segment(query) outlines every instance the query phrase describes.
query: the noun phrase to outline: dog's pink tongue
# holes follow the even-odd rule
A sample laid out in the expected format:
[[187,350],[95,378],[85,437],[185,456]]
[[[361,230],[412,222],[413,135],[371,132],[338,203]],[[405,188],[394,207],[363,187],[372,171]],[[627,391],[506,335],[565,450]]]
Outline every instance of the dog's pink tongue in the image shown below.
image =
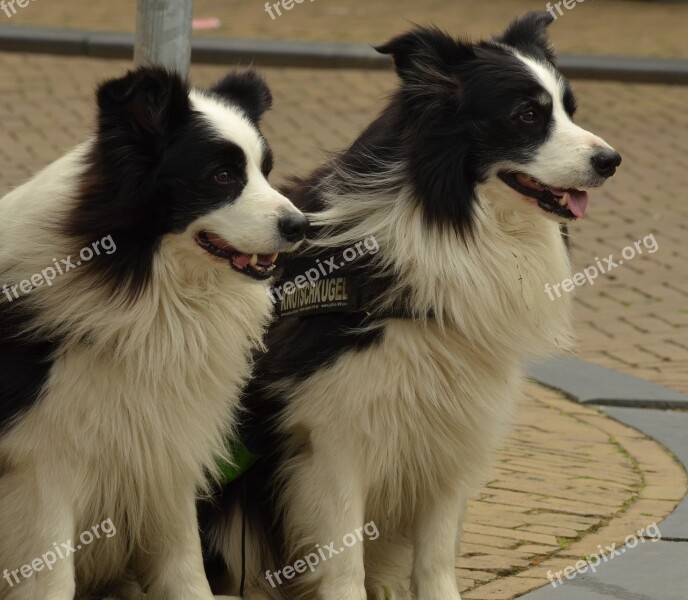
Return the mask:
[[569,197],[567,205],[572,214],[573,213],[576,218],[584,219],[589,198],[587,192],[578,190],[568,190],[567,192]]

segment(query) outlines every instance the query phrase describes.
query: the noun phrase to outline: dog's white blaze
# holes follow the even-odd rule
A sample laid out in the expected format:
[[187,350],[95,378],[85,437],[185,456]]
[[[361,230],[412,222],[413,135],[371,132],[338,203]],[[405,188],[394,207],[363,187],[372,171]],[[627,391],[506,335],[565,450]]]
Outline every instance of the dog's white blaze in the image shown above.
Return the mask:
[[242,148],[248,161],[260,166],[262,160],[264,148],[263,143],[255,128],[239,109],[232,107],[220,100],[205,94],[197,90],[193,90],[190,94],[191,105],[206,118],[209,123],[217,132],[218,138],[232,141]]
[[563,105],[564,88],[560,76],[548,65],[514,51],[515,56],[522,61],[551,97],[553,104],[554,128],[549,138],[539,149],[534,159],[528,163],[528,174],[554,187],[567,188],[589,187],[597,178],[591,160],[593,153],[602,148],[612,148],[605,140],[573,123]]
[[194,90],[191,95],[192,105],[204,115],[221,138],[232,141],[242,148],[246,157],[246,167],[247,183],[241,195],[232,203],[222,207],[198,220],[194,225],[199,229],[206,229],[221,236],[242,252],[251,253],[269,253],[291,249],[293,245],[282,239],[276,226],[279,218],[290,213],[294,214],[299,213],[291,202],[272,187],[263,175],[261,168],[264,151],[264,143],[253,125],[236,110],[228,110],[228,106],[219,101]]

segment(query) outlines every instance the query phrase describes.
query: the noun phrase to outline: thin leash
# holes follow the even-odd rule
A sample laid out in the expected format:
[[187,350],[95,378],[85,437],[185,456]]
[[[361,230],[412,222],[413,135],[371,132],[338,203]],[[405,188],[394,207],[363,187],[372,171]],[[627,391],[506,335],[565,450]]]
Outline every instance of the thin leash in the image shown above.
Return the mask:
[[244,599],[245,593],[246,571],[246,531],[247,527],[246,504],[247,493],[246,486],[246,478],[243,478],[241,485],[242,485],[242,538],[241,545],[242,561],[241,572],[240,593],[240,597]]

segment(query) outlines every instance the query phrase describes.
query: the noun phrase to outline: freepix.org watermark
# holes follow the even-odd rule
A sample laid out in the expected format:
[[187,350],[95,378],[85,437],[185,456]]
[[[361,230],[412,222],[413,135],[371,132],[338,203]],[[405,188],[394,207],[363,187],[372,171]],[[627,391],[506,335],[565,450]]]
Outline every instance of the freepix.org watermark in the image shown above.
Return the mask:
[[562,4],[566,10],[571,10],[581,3],[585,2],[585,0],[560,0],[554,3],[550,2],[547,2],[546,9],[555,20],[560,16],[564,15],[562,8]]
[[36,0],[0,0],[0,10],[2,10],[8,18],[12,18],[13,16],[17,14],[17,7],[21,9],[26,8],[29,4]]
[[557,298],[562,298],[562,292],[569,293],[573,291],[577,286],[581,286],[587,283],[594,285],[595,279],[601,274],[605,274],[637,256],[643,254],[644,249],[650,254],[654,254],[658,249],[658,244],[653,234],[650,234],[628,246],[624,247],[621,253],[622,258],[615,260],[614,253],[603,259],[596,257],[594,258],[595,264],[588,266],[581,272],[576,273],[570,278],[565,279],[561,282],[553,284],[545,283],[544,290],[549,297],[551,301],[555,300],[555,293]]
[[661,540],[662,536],[657,524],[655,523],[639,530],[634,534],[627,536],[624,541],[624,546],[617,550],[615,542],[604,549],[600,544],[598,547],[599,553],[590,554],[585,560],[580,560],[574,565],[569,566],[562,570],[554,573],[550,569],[547,573],[547,576],[554,589],[563,583],[562,575],[569,580],[574,579],[579,573],[583,574],[590,570],[593,574],[601,564],[607,562],[631,549],[635,548],[640,543],[645,543],[648,538],[653,543]]
[[310,570],[311,573],[315,572],[320,564],[344,552],[364,540],[374,541],[379,538],[380,533],[375,523],[372,521],[343,536],[340,548],[335,548],[336,543],[332,542],[322,547],[316,543],[314,551],[290,565],[273,573],[269,569],[264,576],[274,589],[285,582],[281,579],[291,580],[298,574],[303,574]]
[[81,533],[77,544],[71,540],[59,544],[55,543],[52,549],[47,551],[40,557],[35,558],[31,562],[11,571],[4,569],[3,576],[11,588],[44,569],[52,571],[59,560],[63,560],[102,537],[111,538],[117,534],[117,530],[111,518],[102,522]]
[[[286,296],[291,295],[309,285],[313,288],[322,277],[328,277],[348,264],[367,254],[374,255],[379,252],[379,246],[374,236],[370,236],[343,250],[340,255],[331,257],[323,261],[316,259],[315,266],[307,270],[302,274],[289,281],[283,282],[278,286],[268,288],[267,293],[273,303],[279,302]],[[342,260],[337,262],[338,257]]]
[[118,249],[112,237],[109,235],[80,250],[78,258],[70,256],[59,260],[53,258],[53,265],[45,268],[40,272],[14,285],[3,284],[2,291],[11,303],[22,295],[30,294],[35,288],[45,285],[51,287],[57,277],[77,268],[101,254],[101,251],[108,255],[112,254]]
[[[273,3],[269,2],[269,1],[265,3],[265,10],[270,16],[273,21],[278,17],[282,15],[281,8],[289,12],[296,4],[301,4],[306,0],[279,0]],[[273,13],[273,9],[276,12],[277,16]],[[315,0],[310,0],[311,3]]]

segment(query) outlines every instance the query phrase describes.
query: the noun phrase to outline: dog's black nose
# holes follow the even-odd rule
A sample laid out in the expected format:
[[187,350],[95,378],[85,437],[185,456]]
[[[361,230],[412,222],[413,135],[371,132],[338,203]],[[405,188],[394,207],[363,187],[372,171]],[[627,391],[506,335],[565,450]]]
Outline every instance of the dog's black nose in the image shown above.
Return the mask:
[[297,242],[304,239],[309,225],[308,219],[303,215],[299,213],[295,214],[291,214],[283,216],[279,219],[278,227],[281,234],[284,239],[291,242]]
[[606,177],[610,177],[615,174],[616,168],[622,163],[622,158],[619,153],[611,149],[604,148],[599,150],[593,155],[591,160],[596,171],[600,176]]

